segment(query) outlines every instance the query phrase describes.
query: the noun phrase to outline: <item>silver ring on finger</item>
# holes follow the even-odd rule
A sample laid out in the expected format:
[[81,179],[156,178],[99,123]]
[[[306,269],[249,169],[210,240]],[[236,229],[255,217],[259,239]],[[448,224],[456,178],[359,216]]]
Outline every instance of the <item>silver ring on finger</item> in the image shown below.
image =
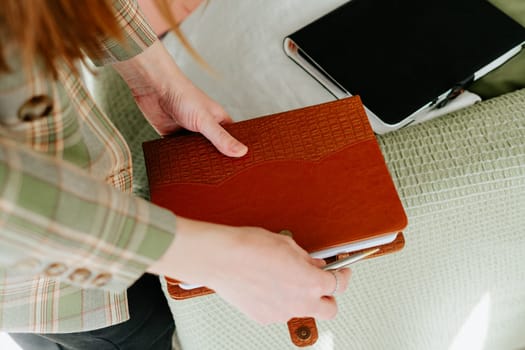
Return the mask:
[[332,270],[329,270],[330,273],[334,276],[335,280],[335,286],[333,292],[329,295],[334,296],[336,294],[339,288],[339,279],[336,271]]

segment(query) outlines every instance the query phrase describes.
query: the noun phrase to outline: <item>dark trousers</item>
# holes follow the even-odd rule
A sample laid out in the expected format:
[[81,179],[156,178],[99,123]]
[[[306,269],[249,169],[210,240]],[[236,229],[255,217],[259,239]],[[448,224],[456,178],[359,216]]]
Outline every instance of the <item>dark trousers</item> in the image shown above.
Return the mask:
[[35,349],[42,350],[83,350],[87,349],[104,350],[112,350],[153,349],[157,350],[172,349],[172,337],[175,329],[174,322],[168,304],[162,291],[158,277],[150,274],[145,274],[128,289],[128,303],[130,314],[130,320],[120,324],[92,331],[62,334],[47,334],[11,333],[10,336],[25,350],[31,350]]

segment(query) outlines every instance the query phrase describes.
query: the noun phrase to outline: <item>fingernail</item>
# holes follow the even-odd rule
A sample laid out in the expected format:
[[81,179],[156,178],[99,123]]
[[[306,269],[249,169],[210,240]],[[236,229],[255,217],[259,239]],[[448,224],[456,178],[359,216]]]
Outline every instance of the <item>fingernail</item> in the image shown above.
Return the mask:
[[231,151],[237,155],[238,156],[242,156],[246,154],[248,150],[247,146],[246,146],[241,143],[236,143],[231,147]]

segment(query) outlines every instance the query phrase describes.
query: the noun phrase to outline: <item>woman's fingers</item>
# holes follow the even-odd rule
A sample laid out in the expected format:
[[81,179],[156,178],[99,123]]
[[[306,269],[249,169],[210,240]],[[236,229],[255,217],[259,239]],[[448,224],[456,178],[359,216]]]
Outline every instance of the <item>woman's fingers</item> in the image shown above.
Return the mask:
[[248,149],[246,146],[232,136],[221,126],[217,120],[211,116],[201,119],[198,131],[202,134],[223,154],[232,157],[242,157],[247,153]]
[[327,284],[330,287],[327,287],[327,296],[332,296],[336,295],[341,294],[346,291],[348,287],[351,274],[351,271],[348,267],[343,269],[326,271],[332,276],[329,276]]

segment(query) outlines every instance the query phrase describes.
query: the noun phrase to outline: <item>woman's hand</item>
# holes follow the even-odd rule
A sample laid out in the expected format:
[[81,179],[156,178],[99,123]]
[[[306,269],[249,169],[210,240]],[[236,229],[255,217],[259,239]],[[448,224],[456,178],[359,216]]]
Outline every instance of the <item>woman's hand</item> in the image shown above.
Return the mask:
[[188,283],[204,285],[211,288],[224,299],[252,319],[262,324],[288,321],[291,317],[315,317],[321,319],[331,319],[337,314],[337,305],[332,295],[337,286],[336,294],[346,290],[350,276],[350,269],[343,269],[336,272],[338,283],[332,273],[323,271],[324,261],[312,258],[289,237],[269,232],[263,229],[250,227],[230,227],[178,218],[177,234],[172,244],[163,257],[149,269],[150,272],[170,276]]
[[240,157],[247,153],[247,147],[231,136],[221,125],[233,122],[223,108],[191,83],[179,69],[160,41],[157,41],[142,53],[129,60],[117,63],[113,65],[129,86],[137,104],[147,119],[160,135],[169,135],[181,127],[193,131],[202,133],[223,154],[234,157]]
[[[324,319],[333,318],[337,312],[337,307],[333,294],[337,287],[337,294],[347,289],[350,269],[343,269],[337,272],[337,283],[334,274],[320,269],[325,263],[321,260],[313,259],[290,238],[257,228],[247,227],[239,228],[194,221],[178,217],[175,239],[162,258],[149,268],[149,272],[172,277],[186,282],[204,285],[213,289],[223,298],[249,317],[263,324],[286,321],[293,317],[309,316]],[[206,137],[225,155],[239,157],[247,153],[247,147],[235,139],[222,128],[221,124],[232,122],[230,118],[221,107],[193,85],[181,72],[160,42],[156,42],[141,54],[127,61],[114,64],[114,66],[128,84],[138,105],[152,126],[162,135],[169,134],[181,127],[201,133]]]

